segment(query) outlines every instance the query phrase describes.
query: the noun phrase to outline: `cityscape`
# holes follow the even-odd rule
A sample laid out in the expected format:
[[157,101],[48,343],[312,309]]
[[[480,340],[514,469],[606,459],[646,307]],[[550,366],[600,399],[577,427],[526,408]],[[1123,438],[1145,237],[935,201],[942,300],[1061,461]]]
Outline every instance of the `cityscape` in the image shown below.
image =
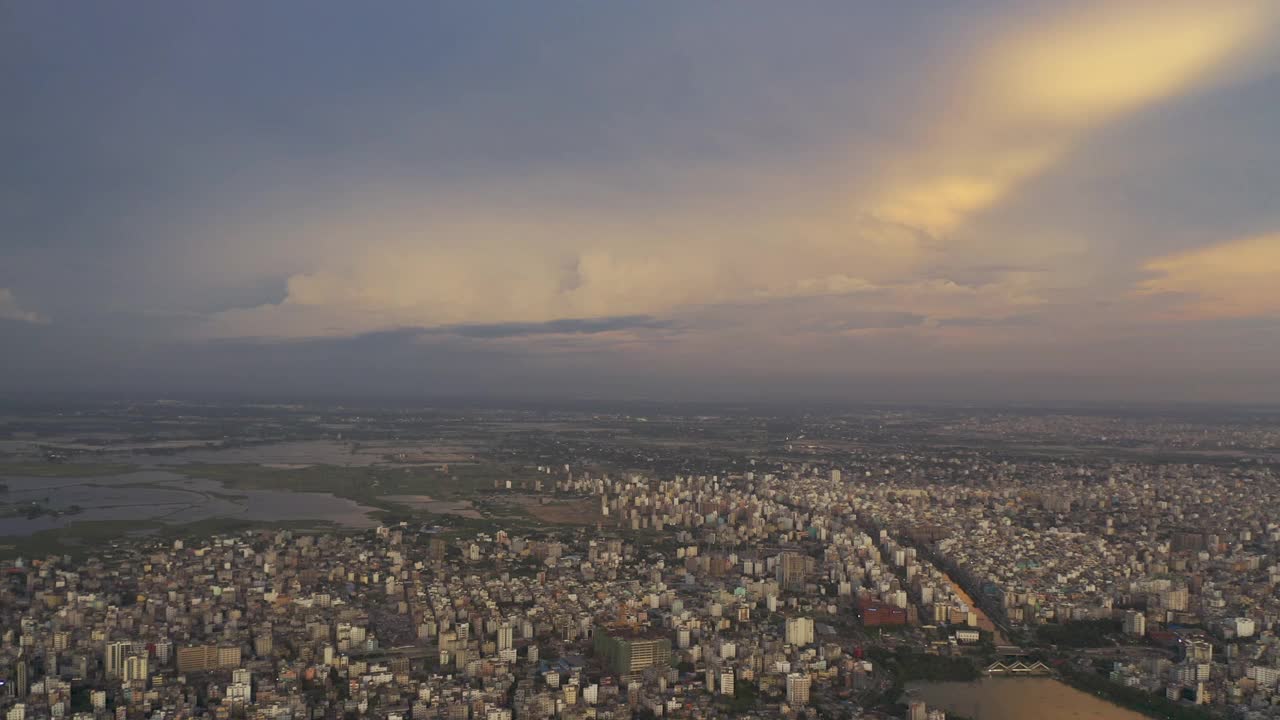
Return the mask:
[[533,0],[132,0],[121,2],[0,1],[0,720],[1280,720],[1280,0],[629,1]]
[[[1163,718],[1280,716],[1280,517],[1280,428],[1275,411],[1150,411],[869,408],[844,413],[652,405],[622,409],[348,408],[298,404],[237,406],[160,402],[26,411],[3,422],[0,661],[6,717],[518,718],[748,717],[959,718],[1028,711],[1031,696],[1074,693],[1061,701],[1086,713],[1097,703]],[[339,521],[326,506],[298,501],[320,514],[287,523],[252,519],[235,503],[207,518],[172,513],[176,483],[155,474],[219,477],[226,496],[258,489],[347,500],[353,515]],[[41,496],[50,480],[103,493],[155,489],[159,496],[131,498],[161,521],[86,519]]]

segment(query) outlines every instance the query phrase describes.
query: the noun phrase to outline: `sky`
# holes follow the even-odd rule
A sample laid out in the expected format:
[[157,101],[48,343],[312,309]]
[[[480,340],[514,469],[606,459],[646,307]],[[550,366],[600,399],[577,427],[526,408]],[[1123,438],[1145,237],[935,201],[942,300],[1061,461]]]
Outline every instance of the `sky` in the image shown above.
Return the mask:
[[1272,0],[1175,0],[896,2],[329,2],[16,2],[0,5],[0,391],[227,392],[689,398],[808,398],[920,402],[1280,402],[1280,5]]

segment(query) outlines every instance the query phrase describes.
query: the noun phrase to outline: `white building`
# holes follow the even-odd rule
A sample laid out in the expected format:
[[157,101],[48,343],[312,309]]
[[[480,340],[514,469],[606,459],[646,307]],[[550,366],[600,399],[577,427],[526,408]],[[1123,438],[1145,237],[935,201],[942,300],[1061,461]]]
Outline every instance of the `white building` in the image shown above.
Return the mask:
[[124,671],[125,661],[130,652],[131,646],[129,642],[120,641],[106,643],[104,655],[104,662],[106,674],[110,678],[117,678],[121,677]]
[[124,667],[120,677],[124,682],[145,681],[148,677],[148,657],[145,655],[131,655],[125,659]]
[[1246,673],[1247,677],[1253,680],[1263,687],[1270,688],[1275,688],[1280,682],[1280,669],[1267,666],[1251,666]]
[[1127,635],[1141,636],[1145,635],[1146,627],[1145,629],[1146,619],[1143,613],[1136,611],[1128,611],[1125,615],[1123,623],[1123,630]]
[[786,687],[786,699],[788,703],[793,706],[806,705],[809,703],[811,681],[808,675],[797,673],[792,673],[787,675]]
[[803,646],[813,644],[814,640],[814,624],[812,618],[788,618],[786,621],[785,634],[785,640],[787,644],[798,646]]
[[720,673],[719,680],[719,694],[731,696],[735,694],[735,676],[733,670],[727,670]]

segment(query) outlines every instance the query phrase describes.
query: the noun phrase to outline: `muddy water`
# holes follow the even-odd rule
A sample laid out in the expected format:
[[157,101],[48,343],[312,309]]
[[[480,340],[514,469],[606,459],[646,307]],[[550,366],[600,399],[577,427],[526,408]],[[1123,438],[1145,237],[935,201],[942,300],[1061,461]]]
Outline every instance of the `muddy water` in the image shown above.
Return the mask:
[[1049,678],[1008,678],[988,677],[975,682],[914,683],[908,686],[908,698],[926,701],[928,705],[977,720],[1131,720],[1147,720],[1141,714],[1122,708]]

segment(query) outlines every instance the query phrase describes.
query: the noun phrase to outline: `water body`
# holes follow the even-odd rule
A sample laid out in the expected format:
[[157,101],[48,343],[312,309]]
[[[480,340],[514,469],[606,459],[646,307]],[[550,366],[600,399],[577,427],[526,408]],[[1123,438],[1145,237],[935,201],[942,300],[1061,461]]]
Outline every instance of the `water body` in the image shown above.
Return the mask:
[[[182,468],[187,463],[257,464],[281,468],[297,468],[317,465],[366,466],[382,463],[385,454],[399,451],[416,452],[419,448],[390,445],[363,445],[327,440],[283,442],[222,449],[208,448],[204,442],[151,443],[144,445],[86,445],[70,442],[49,444],[91,451],[107,450],[103,454],[72,459],[76,461],[127,463],[138,466],[140,471],[118,475],[93,477],[26,477],[6,475],[0,463],[0,478],[11,490],[0,498],[0,505],[34,502],[49,510],[64,511],[77,505],[82,512],[60,516],[46,515],[29,519],[24,516],[0,517],[0,536],[26,536],[87,521],[157,521],[178,524],[213,518],[225,518],[255,521],[321,521],[358,529],[377,526],[368,514],[376,509],[325,493],[298,493],[280,490],[245,490],[228,488],[213,480],[188,478]],[[0,448],[30,454],[35,446],[29,441],[0,441]],[[139,451],[160,446],[170,451],[165,454],[150,454]],[[454,510],[480,517],[469,505]]]
[[[356,446],[349,442],[326,440],[293,441],[256,444],[226,448],[209,447],[209,441],[164,441],[140,443],[84,443],[69,439],[48,438],[38,441],[0,441],[0,452],[34,459],[42,456],[41,448],[48,447],[89,454],[74,456],[69,462],[118,462],[150,467],[174,466],[189,463],[218,463],[305,466],[323,464],[353,466],[365,466],[383,462],[383,454],[400,450],[413,450],[417,448],[399,448],[394,446],[364,445]],[[98,434],[101,439],[110,436]]]
[[83,512],[56,517],[49,515],[29,519],[25,517],[0,517],[0,536],[27,536],[40,531],[63,528],[77,522],[92,521],[157,521],[177,524],[212,518],[226,518],[265,522],[303,520],[323,521],[354,528],[366,528],[378,525],[366,514],[375,509],[326,493],[296,493],[287,491],[230,489],[214,481],[189,478],[177,472],[166,470],[144,470],[121,475],[81,478],[5,477],[4,482],[10,489],[2,500],[12,503],[35,502],[46,508],[63,511],[78,505]]
[[928,705],[977,720],[1088,720],[1148,720],[1145,716],[1115,705],[1050,678],[1013,678],[987,677],[975,682],[912,683],[907,687],[908,697],[925,701]]
[[184,450],[165,456],[130,455],[124,461],[150,465],[178,465],[188,463],[217,463],[304,466],[325,464],[329,465],[366,466],[382,462],[381,452],[352,451],[352,443],[318,440],[274,443],[222,449],[203,448]]

